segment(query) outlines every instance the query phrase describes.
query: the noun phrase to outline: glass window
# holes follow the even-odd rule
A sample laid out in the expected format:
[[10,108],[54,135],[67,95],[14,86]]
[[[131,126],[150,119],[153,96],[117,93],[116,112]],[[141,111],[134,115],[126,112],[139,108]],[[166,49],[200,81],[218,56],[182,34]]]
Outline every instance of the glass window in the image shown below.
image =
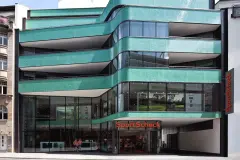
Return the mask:
[[129,101],[129,83],[120,83],[118,86],[118,112],[127,111],[128,111]]
[[7,70],[7,61],[4,61],[3,64],[3,70]]
[[157,52],[156,55],[156,67],[160,67],[167,66],[170,64],[168,64],[169,60],[168,53],[162,52]]
[[147,111],[148,109],[148,83],[130,83],[130,93],[129,110],[132,111]]
[[117,107],[116,109],[117,105],[117,87],[115,87],[109,91],[108,94],[108,107],[109,105],[108,110],[108,115],[109,115],[113,114],[117,112]]
[[49,126],[50,122],[49,123],[50,113],[50,101],[49,97],[45,96],[37,96],[36,99],[36,129],[40,131],[47,130],[49,130]]
[[8,39],[9,38],[5,37],[3,39],[3,45],[8,45]]
[[92,119],[96,119],[100,118],[100,98],[92,98]]
[[143,36],[146,37],[155,37],[156,35],[156,23],[154,22],[143,22]]
[[102,105],[101,103],[102,107],[101,105],[102,114],[101,117],[106,117],[108,114],[108,106],[107,97],[107,93],[106,93],[102,96],[101,101],[102,99]]
[[186,111],[202,111],[202,84],[186,84],[186,93],[185,100],[186,104],[185,108],[186,106]]
[[219,111],[219,105],[220,93],[219,95],[220,91],[219,84],[204,84],[204,111],[208,111],[206,112],[213,111]]
[[155,67],[156,65],[155,60],[156,62],[156,53],[154,52],[143,52],[143,66],[146,67]]
[[142,52],[130,52],[130,66],[135,67],[142,67],[143,66],[143,62],[142,57],[143,59]]
[[66,124],[69,129],[69,127],[72,128],[77,128],[79,118],[79,114],[77,113],[79,113],[78,98],[74,97],[66,97]]
[[157,38],[165,38],[169,36],[169,28],[168,23],[157,23],[156,26],[156,30],[157,34],[156,32]]
[[26,131],[34,131],[35,129],[35,97],[31,96],[23,96],[22,105],[22,110],[23,126],[23,130]]
[[124,52],[118,55],[118,69],[121,69],[129,66],[129,52]]
[[3,94],[7,94],[7,86],[3,86]]
[[79,115],[79,119],[86,120],[88,119],[89,121],[91,118],[91,98],[79,98],[79,110],[78,108]]
[[143,29],[143,22],[135,21],[130,21],[130,36],[133,37],[142,37],[143,33],[142,35]]
[[0,120],[7,120],[8,118],[8,112],[7,107],[4,106],[0,106]]
[[119,33],[118,36],[119,40],[122,38],[130,36],[129,35],[129,21],[126,21],[122,23],[119,25],[119,31],[118,29]]
[[5,81],[0,81],[0,94],[7,94],[7,82]]
[[152,111],[166,111],[166,84],[164,83],[149,83],[149,110]]
[[4,41],[2,36],[0,36],[0,45],[3,45],[3,41]]
[[184,85],[182,84],[178,84],[171,83],[167,85],[168,92],[167,95],[167,111],[184,111]]

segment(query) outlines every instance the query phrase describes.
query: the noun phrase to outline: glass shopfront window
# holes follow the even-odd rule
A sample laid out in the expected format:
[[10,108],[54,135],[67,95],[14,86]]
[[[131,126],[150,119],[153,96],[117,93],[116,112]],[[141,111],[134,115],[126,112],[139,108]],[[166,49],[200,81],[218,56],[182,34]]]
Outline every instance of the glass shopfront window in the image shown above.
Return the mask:
[[164,83],[149,83],[149,111],[166,111],[167,107],[166,106],[166,99],[167,95],[166,90],[166,84]]
[[184,95],[184,84],[173,84],[175,83],[171,84],[169,83],[167,86],[167,111],[184,111],[184,109],[185,105],[184,107],[185,102]]
[[129,83],[122,83],[118,84],[118,112],[127,111],[129,106]]
[[101,113],[102,111],[101,117],[106,117],[108,114],[108,105],[107,96],[108,98],[107,93],[105,93],[101,98]]
[[129,111],[148,111],[148,83],[130,83],[130,94],[129,107]]
[[186,84],[186,94],[185,99],[186,105],[185,103],[186,107],[185,105],[186,109],[186,111],[191,111],[189,112],[195,111],[199,111],[199,112],[203,110],[202,107],[202,84]]
[[[73,143],[75,139],[81,139],[84,151],[96,151],[100,149],[105,152],[110,152],[114,151],[111,144],[116,144],[123,145],[119,148],[121,153],[127,150],[131,141],[135,147],[131,148],[133,151],[152,152],[155,147],[140,149],[146,145],[143,137],[147,136],[151,141],[151,137],[156,137],[156,133],[149,132],[145,136],[145,132],[140,134],[140,132],[143,128],[117,128],[110,122],[99,124],[95,124],[99,118],[108,116],[117,113],[127,111],[133,112],[138,111],[164,112],[168,111],[205,112],[219,111],[219,84],[204,84],[182,83],[150,83],[132,82],[130,83],[121,83],[108,91],[99,97],[93,98],[63,97],[33,96],[22,96],[21,105],[22,110],[20,114],[23,122],[21,130],[22,147],[22,151],[27,152],[48,152],[71,151],[75,150]],[[112,137],[119,137],[119,134],[115,131],[128,131],[120,134],[120,142],[113,141]],[[155,146],[155,142],[153,138],[152,145],[147,145],[148,147]],[[123,143],[125,140],[128,146],[124,147]],[[130,137],[132,141],[126,140]],[[92,146],[90,148],[86,146]],[[146,130],[153,131],[148,129]]]
[[92,119],[96,119],[100,118],[100,98],[92,98]]

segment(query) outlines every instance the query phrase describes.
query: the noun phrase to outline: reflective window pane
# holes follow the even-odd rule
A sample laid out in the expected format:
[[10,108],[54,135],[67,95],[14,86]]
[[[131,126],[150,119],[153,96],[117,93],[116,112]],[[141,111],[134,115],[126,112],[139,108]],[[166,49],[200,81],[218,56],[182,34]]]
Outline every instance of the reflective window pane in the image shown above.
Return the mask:
[[143,52],[143,66],[146,67],[155,67],[156,65],[156,53],[154,52]]
[[143,36],[146,37],[155,37],[156,35],[156,31],[155,33],[156,29],[156,23],[154,22],[143,22]]
[[167,96],[167,111],[184,111],[184,105],[185,101],[184,96],[184,85],[182,84],[176,84],[172,83],[174,84],[168,84],[167,87],[168,91]]
[[126,37],[130,36],[129,35],[129,21],[126,21],[122,23],[119,25],[119,29],[118,32],[119,30],[118,38],[120,39]]
[[148,109],[148,83],[130,83],[130,93],[129,110],[132,111],[147,111]]
[[130,66],[135,67],[142,67],[143,66],[143,62],[142,57],[143,59],[142,52],[130,52]]
[[118,86],[118,112],[126,111],[130,110],[128,109],[129,105],[129,83],[120,83]]
[[170,65],[168,64],[169,60],[168,53],[162,52],[157,52],[156,55],[156,67],[162,67]]
[[118,69],[121,69],[129,66],[129,52],[124,52],[118,55]]
[[130,21],[130,36],[133,37],[142,37],[143,33],[142,35],[143,29],[143,22],[134,21]]
[[152,111],[166,111],[166,84],[164,83],[149,83],[149,110]]
[[186,107],[186,111],[202,111],[202,84],[186,84],[186,95],[185,99]]
[[165,38],[169,36],[169,28],[168,30],[169,26],[168,28],[168,23],[157,23],[156,26],[156,30],[157,34],[156,32],[157,38]]
[[100,98],[93,98],[92,101],[92,119],[96,119],[100,118]]
[[102,97],[101,102],[102,100],[101,107],[102,112],[101,110],[102,113],[102,116],[100,117],[106,117],[108,114],[108,106],[107,97],[107,93],[105,93]]

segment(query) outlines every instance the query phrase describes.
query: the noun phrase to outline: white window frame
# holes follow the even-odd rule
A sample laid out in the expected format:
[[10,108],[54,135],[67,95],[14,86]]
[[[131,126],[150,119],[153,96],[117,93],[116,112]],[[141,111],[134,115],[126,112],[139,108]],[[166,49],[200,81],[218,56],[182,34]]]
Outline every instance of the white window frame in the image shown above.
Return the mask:
[[0,70],[7,70],[7,59],[0,58]]
[[[0,81],[0,94],[2,95],[6,95],[7,93],[7,82],[5,81]],[[6,93],[4,93],[4,86],[6,89]]]
[[[9,45],[8,44],[8,37],[6,36],[1,35],[0,37],[1,41],[0,40],[0,45],[5,46]],[[7,42],[6,40],[7,43],[5,45],[4,41],[6,38]]]

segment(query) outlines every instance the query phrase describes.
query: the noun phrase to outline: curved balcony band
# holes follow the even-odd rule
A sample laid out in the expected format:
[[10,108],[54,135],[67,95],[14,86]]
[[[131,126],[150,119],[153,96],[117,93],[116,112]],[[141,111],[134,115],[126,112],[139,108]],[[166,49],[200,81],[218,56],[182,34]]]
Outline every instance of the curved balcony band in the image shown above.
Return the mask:
[[86,90],[105,89],[109,89],[121,82],[164,82],[201,83],[219,83],[221,76],[221,70],[205,70],[183,69],[179,69],[157,68],[125,68],[120,70],[114,74],[109,76],[94,77],[80,78],[53,79],[45,80],[39,80],[23,81],[19,82],[19,93],[23,94],[27,94],[32,92],[36,94],[36,95],[40,92],[68,91],[79,90]]
[[126,7],[121,9],[114,19],[108,22],[102,23],[84,25],[68,26],[63,27],[51,28],[32,30],[27,30],[20,32],[20,43],[24,46],[28,46],[30,42],[45,41],[65,39],[72,39],[77,38],[99,36],[108,35],[112,33],[117,27],[121,23],[127,20],[146,21],[163,22],[176,23],[174,22],[183,23],[200,24],[216,25],[216,29],[220,24],[220,11],[194,10],[181,9],[165,8],[154,8],[132,7]]
[[[31,67],[55,66],[62,65],[82,64],[93,63],[107,62],[111,61],[120,53],[127,51],[131,51],[164,52],[170,52],[173,54],[183,53],[188,54],[204,54],[209,55],[213,54],[220,55],[221,51],[221,41],[215,40],[204,40],[192,39],[170,38],[162,38],[158,39],[154,38],[140,38],[126,37],[117,42],[112,48],[104,50],[96,50],[88,51],[72,52],[49,54],[22,56],[19,57],[19,66],[21,69]],[[181,46],[190,46],[188,47],[179,47]],[[41,59],[41,61],[38,60]]]
[[[168,118],[185,118],[189,119],[194,118],[213,118],[213,119],[217,118],[221,118],[221,113],[219,112],[194,112],[196,113],[192,112],[153,112],[147,111],[149,112],[121,112],[113,114],[103,118],[90,120],[92,124],[98,124],[123,118],[133,118],[135,119],[144,117],[145,118],[152,118],[150,119],[159,118],[165,119]],[[57,123],[56,121],[55,123]]]
[[75,16],[88,15],[92,15],[101,14],[101,16],[97,19],[101,20],[105,20],[107,16],[111,13],[113,9],[119,6],[141,6],[162,7],[181,8],[202,9],[208,9],[210,8],[209,4],[209,0],[169,0],[165,1],[157,0],[130,0],[132,1],[126,0],[110,0],[108,4],[105,9],[101,8],[83,9],[56,9],[58,10],[53,9],[35,10],[31,10],[30,15],[30,17],[44,17],[65,16]]

